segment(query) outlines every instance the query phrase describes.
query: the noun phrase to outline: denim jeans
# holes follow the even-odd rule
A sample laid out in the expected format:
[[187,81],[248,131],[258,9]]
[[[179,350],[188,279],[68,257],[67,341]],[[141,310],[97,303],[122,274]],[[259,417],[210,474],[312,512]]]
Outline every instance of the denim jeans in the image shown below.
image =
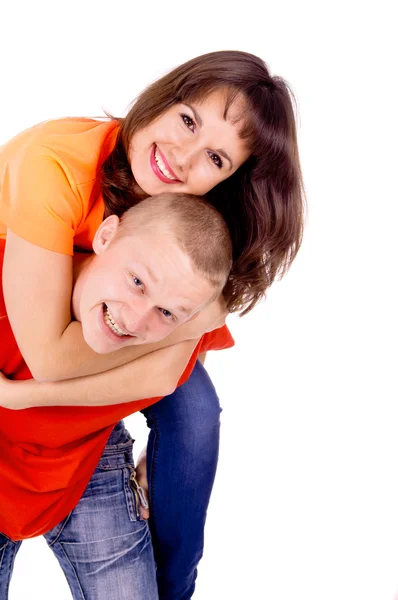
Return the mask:
[[190,600],[194,591],[198,564],[202,556],[206,515],[217,467],[220,425],[220,404],[214,387],[204,367],[198,361],[189,379],[172,394],[144,410],[148,425],[151,429],[147,449],[147,462],[150,508],[150,525],[157,569],[158,590],[160,600]]
[[[156,571],[148,523],[141,519],[134,487],[130,483],[130,477],[134,470],[132,455],[132,440],[121,421],[113,430],[97,467],[81,499],[73,511],[58,525],[44,536],[49,546],[57,557],[66,577],[74,600],[154,600],[158,598],[156,579]],[[0,600],[6,600],[15,557],[22,542],[13,542],[0,533]]]
[[[112,432],[96,470],[80,502],[65,520],[44,536],[57,557],[66,576],[74,599],[85,600],[157,600],[189,600],[193,595],[198,565],[203,552],[204,531],[207,509],[216,471],[219,444],[220,410],[219,400],[209,377],[203,366],[198,361],[188,381],[173,393],[143,411],[150,429],[147,452],[150,510],[150,527],[153,543],[153,551],[147,522],[140,519],[136,496],[129,484],[132,462],[132,441],[122,422],[118,423]],[[13,542],[0,533],[0,600],[6,600],[14,561],[21,542]]]

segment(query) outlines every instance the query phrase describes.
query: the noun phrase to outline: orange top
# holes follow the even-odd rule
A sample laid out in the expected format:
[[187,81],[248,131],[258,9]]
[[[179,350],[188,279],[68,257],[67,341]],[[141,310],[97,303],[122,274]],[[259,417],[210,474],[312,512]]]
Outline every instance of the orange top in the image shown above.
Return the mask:
[[[96,121],[87,119],[66,119],[44,123],[22,133],[0,149],[0,239],[0,283],[7,228],[29,241],[47,249],[72,255],[74,245],[90,249],[93,236],[103,217],[104,207],[97,176],[100,165],[113,148],[117,133],[117,123]],[[99,407],[45,407],[14,411],[0,408],[0,531],[15,540],[41,535],[59,523],[77,504],[94,470],[113,427],[119,420],[159,400],[153,398],[119,405]],[[32,377],[15,341],[6,313],[2,289],[0,284],[0,370],[13,379],[26,379]],[[199,353],[209,350],[231,347],[234,341],[225,327],[203,336],[179,382],[180,385],[188,379]]]

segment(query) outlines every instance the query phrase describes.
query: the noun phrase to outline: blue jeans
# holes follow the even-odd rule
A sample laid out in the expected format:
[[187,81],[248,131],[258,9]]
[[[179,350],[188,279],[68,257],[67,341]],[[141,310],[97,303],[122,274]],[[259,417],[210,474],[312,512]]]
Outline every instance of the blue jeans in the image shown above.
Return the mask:
[[157,569],[158,590],[160,600],[189,600],[193,595],[198,565],[203,553],[205,519],[216,472],[218,456],[220,424],[220,403],[211,380],[202,364],[198,361],[189,379],[172,394],[144,410],[150,430],[147,451],[147,462],[150,508],[150,525]]
[[[193,596],[198,564],[203,552],[204,525],[218,459],[220,416],[219,400],[209,377],[203,366],[198,361],[188,381],[171,395],[144,410],[150,430],[147,452],[148,477],[151,514],[150,525],[157,568],[156,573],[148,524],[141,520],[135,495],[129,484],[132,461],[131,451],[132,441],[122,422],[118,423],[111,434],[98,466],[81,500],[69,516],[45,536],[50,547],[56,555],[67,578],[74,600],[156,600],[158,596],[162,600],[188,600]],[[21,542],[13,542],[0,533],[0,600],[6,600],[14,561]]]
[[[44,536],[49,546],[56,556],[63,570],[75,600],[154,600],[158,598],[156,579],[156,570],[148,523],[139,516],[139,508],[130,477],[134,471],[132,455],[132,440],[121,421],[113,430],[97,467],[81,499],[73,511],[57,526]],[[15,557],[22,542],[14,542],[0,533],[0,600],[6,600]]]

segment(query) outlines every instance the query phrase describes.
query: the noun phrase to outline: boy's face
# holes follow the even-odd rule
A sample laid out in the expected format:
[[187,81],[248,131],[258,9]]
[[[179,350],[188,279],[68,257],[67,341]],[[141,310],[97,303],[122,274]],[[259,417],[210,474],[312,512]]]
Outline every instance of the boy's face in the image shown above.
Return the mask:
[[170,334],[177,326],[187,321],[203,308],[213,298],[215,290],[210,283],[193,269],[190,259],[178,246],[170,234],[161,224],[138,228],[134,234],[115,239],[119,224],[118,218],[114,214],[102,223],[96,234],[93,244],[95,255],[86,270],[77,278],[73,300],[73,307],[76,318],[81,321],[85,340],[96,353],[108,353],[126,346],[158,341]]

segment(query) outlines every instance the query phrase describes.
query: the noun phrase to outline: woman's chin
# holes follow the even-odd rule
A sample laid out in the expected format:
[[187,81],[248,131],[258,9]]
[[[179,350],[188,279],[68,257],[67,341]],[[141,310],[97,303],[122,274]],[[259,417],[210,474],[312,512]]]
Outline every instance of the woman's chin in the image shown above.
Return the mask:
[[[151,196],[156,194],[156,191],[152,190],[148,191],[142,187],[136,182],[134,182],[133,186],[133,190],[135,195],[142,200],[143,200]],[[146,186],[145,184],[145,188],[148,188],[147,184]]]

